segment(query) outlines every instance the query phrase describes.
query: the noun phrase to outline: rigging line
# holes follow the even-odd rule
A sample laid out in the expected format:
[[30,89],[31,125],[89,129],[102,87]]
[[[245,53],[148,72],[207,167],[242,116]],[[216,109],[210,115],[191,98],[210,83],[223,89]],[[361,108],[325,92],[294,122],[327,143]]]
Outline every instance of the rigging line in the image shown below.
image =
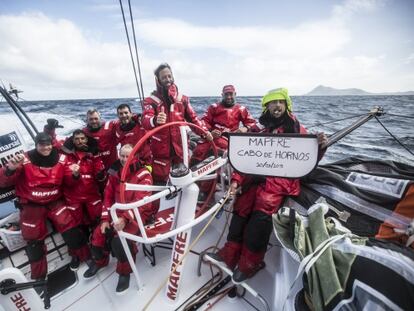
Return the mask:
[[414,156],[414,153],[406,146],[396,137],[390,132],[380,120],[376,117],[375,118],[388,134],[399,144],[412,155]]
[[359,117],[366,115],[366,113],[362,114],[356,115],[353,115],[349,117],[344,118],[330,121],[322,123],[319,122],[309,127],[306,128],[309,129],[317,126],[321,126],[338,122],[354,118]]
[[139,57],[138,49],[136,39],[135,28],[134,24],[133,17],[130,0],[128,0],[130,15],[131,22],[133,35],[135,49],[136,57],[137,64],[139,77],[142,99],[140,97],[142,109],[143,107],[144,90],[143,88],[142,77],[140,64]]
[[133,56],[130,40],[129,36],[128,29],[126,22],[125,15],[122,3],[122,0],[119,0],[121,10],[126,34],[127,38],[130,55],[133,68],[134,74],[135,79],[139,97],[140,99],[142,98],[137,75],[135,63]]
[[414,119],[414,116],[410,116],[395,114],[387,113],[387,115],[392,116],[404,118],[407,118]]

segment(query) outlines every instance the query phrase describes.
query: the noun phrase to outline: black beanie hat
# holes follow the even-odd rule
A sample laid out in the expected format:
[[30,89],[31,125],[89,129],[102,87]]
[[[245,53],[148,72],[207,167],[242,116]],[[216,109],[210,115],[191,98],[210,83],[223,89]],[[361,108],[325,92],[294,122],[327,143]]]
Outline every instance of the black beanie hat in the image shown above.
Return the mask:
[[37,134],[35,138],[35,145],[40,144],[51,144],[52,142],[52,138],[48,134],[44,132],[41,132]]

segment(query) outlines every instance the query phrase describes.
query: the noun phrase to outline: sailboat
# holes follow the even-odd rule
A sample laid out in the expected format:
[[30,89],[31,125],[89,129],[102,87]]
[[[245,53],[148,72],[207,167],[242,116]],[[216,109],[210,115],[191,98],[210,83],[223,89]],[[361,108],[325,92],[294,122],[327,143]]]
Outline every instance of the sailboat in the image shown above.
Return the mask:
[[[287,198],[279,212],[273,216],[274,231],[269,242],[265,258],[266,266],[253,277],[241,283],[234,282],[231,269],[208,255],[223,245],[228,229],[233,200],[227,191],[232,169],[236,168],[247,173],[267,175],[286,173],[278,171],[280,167],[260,160],[257,151],[263,152],[263,144],[253,150],[254,158],[241,156],[240,145],[257,136],[230,134],[230,152],[220,156],[216,153],[198,165],[190,168],[187,160],[170,173],[170,183],[162,186],[147,186],[123,183],[124,191],[153,191],[152,195],[131,203],[118,202],[111,207],[111,216],[116,219],[116,210],[130,210],[138,221],[141,232],[138,236],[119,231],[120,237],[133,271],[129,290],[120,297],[114,291],[118,277],[115,271],[116,261],[113,257],[106,268],[99,270],[95,278],[86,279],[82,276],[89,266],[82,264],[77,272],[69,270],[70,256],[62,237],[50,227],[46,241],[49,272],[46,281],[31,281],[25,245],[18,226],[19,216],[13,205],[14,188],[0,189],[0,310],[89,310],[93,308],[103,310],[327,310],[414,310],[414,256],[411,246],[413,241],[414,167],[396,162],[365,158],[359,156],[323,165],[312,162],[299,174],[291,177],[301,177],[302,193],[298,197]],[[10,92],[0,85],[0,93],[23,125],[24,135],[14,127],[0,129],[0,166],[6,165],[11,154],[22,153],[28,149],[27,135],[33,139],[38,132],[37,127],[18,103],[18,91],[10,85]],[[351,125],[329,136],[329,144],[333,144],[368,121],[384,113],[380,108],[373,108]],[[137,213],[141,205],[159,200],[160,209],[154,224],[144,225]],[[197,199],[199,190],[196,182],[213,180],[213,186],[206,201],[200,204]],[[188,130],[194,129],[194,125],[181,122],[164,125],[179,127],[182,146],[188,146]],[[142,144],[160,129],[156,128],[145,135],[136,145],[129,160],[138,152]],[[127,246],[127,239],[137,243],[140,251],[135,262]],[[140,72],[138,52],[135,59],[131,56],[135,74]],[[136,76],[139,97],[143,97],[142,79]],[[191,150],[184,148],[184,160],[191,154]],[[308,141],[315,144],[315,137],[309,136]]]
[[[120,236],[133,270],[133,278],[129,291],[121,297],[113,292],[117,281],[114,259],[91,280],[81,277],[88,267],[84,263],[76,273],[69,269],[70,256],[60,235],[51,229],[47,239],[49,275],[46,281],[30,281],[28,260],[24,248],[25,244],[17,227],[18,213],[12,212],[0,220],[0,234],[2,239],[0,280],[1,306],[2,310],[87,310],[93,305],[102,310],[305,310],[311,306],[321,309],[345,309],[351,305],[357,308],[381,307],[386,310],[409,309],[413,304],[413,296],[408,294],[413,290],[414,269],[412,249],[404,245],[411,241],[412,220],[408,215],[397,214],[398,206],[412,204],[414,168],[405,164],[362,158],[354,158],[316,167],[316,162],[311,164],[302,175],[302,195],[288,199],[278,213],[274,215],[274,229],[265,258],[266,267],[245,282],[235,283],[232,279],[232,271],[206,254],[221,246],[228,227],[232,201],[226,191],[232,166],[247,173],[258,169],[250,167],[251,159],[244,164],[238,155],[244,139],[258,138],[251,135],[230,135],[230,152],[222,156],[215,155],[189,170],[185,160],[182,167],[171,172],[169,185],[162,186],[144,186],[125,183],[125,191],[152,190],[154,195],[132,203],[117,202],[110,210],[116,220],[116,209],[128,209],[134,212],[140,226],[141,235],[133,235],[120,231]],[[345,247],[355,257],[347,264],[371,259],[361,265],[369,271],[374,266],[387,276],[387,284],[379,286],[377,279],[370,283],[348,265],[348,278],[338,278],[351,284],[341,284],[330,300],[320,293],[334,277],[333,271],[340,275],[334,263],[325,273],[319,261],[327,260],[335,263],[346,252]],[[324,242],[305,251],[294,246],[301,240],[296,231],[300,229],[310,235],[307,239],[312,240],[312,233],[307,229],[317,213],[319,224],[329,219],[326,226],[328,234]],[[25,150],[24,138],[17,130],[5,129],[1,134],[3,166],[8,155]],[[373,246],[348,244],[361,236],[373,238],[383,225],[392,227],[402,242],[397,246],[390,242],[379,242]],[[140,220],[138,206],[160,199],[160,211],[154,224],[145,226]],[[29,135],[36,135],[36,128],[18,104],[3,87],[0,92],[24,124]],[[375,108],[345,129],[330,136],[330,145],[356,128],[382,113],[381,109]],[[198,191],[197,182],[201,180],[219,181],[210,195],[212,201],[207,204],[197,203]],[[180,127],[182,146],[188,146],[187,130],[195,125],[179,123],[165,125]],[[135,262],[126,246],[127,238],[139,244],[140,251]],[[133,154],[154,133],[149,131],[136,145]],[[13,190],[2,191],[2,197],[10,206]],[[333,253],[336,257],[326,259],[326,252]],[[184,160],[192,150],[185,150]],[[393,261],[394,267],[386,269]]]

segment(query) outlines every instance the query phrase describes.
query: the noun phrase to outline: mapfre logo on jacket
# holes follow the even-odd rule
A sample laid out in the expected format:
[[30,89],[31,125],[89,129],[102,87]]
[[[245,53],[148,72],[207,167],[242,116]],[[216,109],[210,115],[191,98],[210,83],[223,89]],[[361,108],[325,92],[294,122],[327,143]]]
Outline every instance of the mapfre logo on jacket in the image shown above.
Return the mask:
[[32,196],[35,197],[41,197],[41,198],[55,195],[59,193],[59,191],[60,190],[56,189],[52,191],[32,191]]

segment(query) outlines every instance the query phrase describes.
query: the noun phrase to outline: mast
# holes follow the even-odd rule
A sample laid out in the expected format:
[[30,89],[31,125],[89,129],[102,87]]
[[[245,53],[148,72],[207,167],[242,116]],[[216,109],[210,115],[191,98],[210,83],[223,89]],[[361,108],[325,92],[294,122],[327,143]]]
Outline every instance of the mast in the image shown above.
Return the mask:
[[33,140],[38,133],[38,131],[35,125],[34,124],[25,112],[20,106],[10,95],[4,87],[0,85],[0,92],[14,112],[20,120]]

